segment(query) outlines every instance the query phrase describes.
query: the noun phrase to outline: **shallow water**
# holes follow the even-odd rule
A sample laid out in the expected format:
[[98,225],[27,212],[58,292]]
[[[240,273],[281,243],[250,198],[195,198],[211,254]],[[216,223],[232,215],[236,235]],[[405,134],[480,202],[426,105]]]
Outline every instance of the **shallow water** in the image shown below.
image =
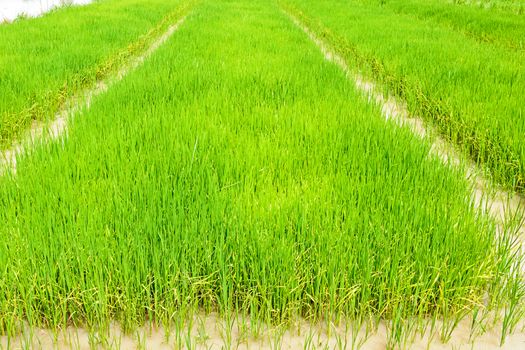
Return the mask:
[[11,21],[17,18],[18,16],[23,15],[31,17],[35,17],[49,11],[53,8],[69,4],[80,5],[84,5],[93,1],[91,0],[0,0],[0,22],[5,21]]

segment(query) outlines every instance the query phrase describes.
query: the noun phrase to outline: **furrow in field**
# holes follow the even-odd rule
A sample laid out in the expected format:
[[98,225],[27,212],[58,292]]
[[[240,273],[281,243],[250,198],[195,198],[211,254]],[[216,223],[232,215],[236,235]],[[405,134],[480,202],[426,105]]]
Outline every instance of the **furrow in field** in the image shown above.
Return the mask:
[[184,21],[187,15],[186,13],[182,18],[172,25],[154,41],[150,45],[145,52],[135,57],[133,57],[120,68],[117,73],[103,80],[98,81],[95,85],[77,95],[73,96],[66,101],[63,108],[56,114],[55,119],[50,122],[34,121],[28,134],[21,142],[17,142],[10,148],[1,152],[0,157],[0,176],[8,171],[16,173],[17,158],[23,153],[28,152],[34,145],[61,137],[67,130],[68,120],[81,110],[90,107],[93,98],[104,93],[114,84],[121,80],[130,72],[135,69],[140,65],[171,37]]
[[[284,11],[294,23],[305,32],[308,36],[319,48],[327,60],[333,62],[343,70],[349,79],[353,80],[357,89],[366,95],[369,99],[380,106],[382,114],[387,121],[391,119],[401,126],[406,126],[416,135],[420,138],[428,138],[433,143],[429,153],[438,157],[444,164],[462,168],[466,163],[465,175],[473,187],[472,199],[475,206],[491,216],[500,224],[500,231],[504,230],[504,226],[508,219],[522,216],[525,205],[525,201],[521,195],[499,189],[495,190],[492,182],[484,177],[481,170],[473,163],[456,151],[455,146],[444,139],[430,126],[421,118],[410,114],[405,103],[394,97],[384,95],[374,82],[354,73],[348,66],[344,59],[333,50],[310,29],[291,13]],[[520,225],[518,231],[521,242],[525,237],[525,226]]]

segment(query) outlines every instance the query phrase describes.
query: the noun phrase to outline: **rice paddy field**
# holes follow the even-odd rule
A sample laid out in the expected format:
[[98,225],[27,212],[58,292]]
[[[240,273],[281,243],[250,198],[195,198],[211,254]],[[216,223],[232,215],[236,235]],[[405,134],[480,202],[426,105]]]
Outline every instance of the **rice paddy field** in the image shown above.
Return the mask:
[[[522,199],[525,183],[524,99],[525,95],[525,19],[518,11],[433,0],[384,1],[236,0],[100,0],[82,7],[65,7],[34,19],[23,18],[0,26],[0,134],[2,155],[16,154],[15,168],[0,160],[0,326],[0,348],[55,348],[296,349],[525,348]],[[386,103],[426,126],[424,135],[398,123],[385,112]],[[457,161],[445,161],[435,150],[437,140],[457,156]],[[57,116],[65,117],[68,125],[57,133],[48,132]],[[501,216],[492,214],[496,193],[505,194]],[[361,86],[372,86],[387,99],[373,99]],[[478,178],[487,184],[480,191]],[[473,195],[481,192],[482,204]]]

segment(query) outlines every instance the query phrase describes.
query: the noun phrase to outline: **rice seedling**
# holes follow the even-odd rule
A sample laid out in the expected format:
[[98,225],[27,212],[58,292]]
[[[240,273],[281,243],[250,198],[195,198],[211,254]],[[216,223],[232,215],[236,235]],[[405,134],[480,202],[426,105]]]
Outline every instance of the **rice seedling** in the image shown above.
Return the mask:
[[378,11],[377,6],[356,1],[339,1],[315,2],[307,0],[284,1],[284,7],[299,18],[316,33],[326,39],[355,70],[380,82],[388,92],[405,100],[410,111],[436,125],[449,140],[461,146],[467,154],[487,170],[496,183],[523,193],[525,189],[525,144],[520,136],[525,131],[523,98],[525,66],[522,53],[502,48],[467,37],[451,28],[415,18],[408,20],[388,8]]
[[110,74],[130,57],[139,53],[153,40],[186,11],[186,3],[175,0],[156,0],[152,1],[138,0],[107,0],[84,7],[68,7],[53,11],[42,17],[29,20],[19,20],[7,26],[0,26],[0,108],[0,149],[8,146],[28,128],[34,120],[44,121],[54,115],[67,98]]
[[[286,326],[298,318],[325,324],[327,329],[346,320],[376,324],[380,319],[389,320],[389,344],[403,344],[421,321],[442,319],[453,327],[458,319],[477,309],[492,310],[511,306],[524,290],[514,265],[519,258],[508,244],[512,231],[496,234],[496,224],[477,212],[471,202],[469,185],[460,170],[445,167],[438,159],[428,156],[430,145],[394,123],[384,121],[377,106],[367,104],[337,67],[325,61],[321,53],[272,1],[222,0],[201,2],[176,34],[146,62],[73,120],[66,138],[44,144],[18,160],[18,172],[0,178],[0,332],[14,338],[26,322],[31,327],[63,328],[69,326],[85,327],[101,338],[114,320],[128,333],[147,322],[159,325],[179,325],[175,337],[180,343],[194,346],[183,325],[199,313],[217,312],[225,324],[223,337],[227,346],[234,346],[231,325],[240,316],[250,317],[251,322]],[[275,333],[274,346],[281,344],[283,333]],[[515,316],[520,310],[507,308]]]
[[[440,0],[389,0],[382,4],[381,7],[391,9],[396,13],[439,25],[446,25],[455,30],[479,41],[489,43],[512,50],[518,50],[522,52],[525,50],[525,17],[518,14],[494,12],[495,11],[480,11],[478,8],[466,6],[451,6],[447,3]],[[365,3],[377,3],[377,1],[365,0],[360,0]]]

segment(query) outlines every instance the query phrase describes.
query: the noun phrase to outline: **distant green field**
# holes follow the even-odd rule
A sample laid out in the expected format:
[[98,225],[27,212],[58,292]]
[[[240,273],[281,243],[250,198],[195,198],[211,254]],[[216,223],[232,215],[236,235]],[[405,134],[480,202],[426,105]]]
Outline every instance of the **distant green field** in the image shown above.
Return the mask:
[[[401,22],[394,11],[351,2],[292,0],[286,2],[235,0],[201,0],[190,12],[185,22],[172,37],[139,67],[72,119],[66,136],[37,146],[17,161],[17,172],[0,176],[0,332],[14,338],[26,321],[30,326],[58,329],[73,325],[95,330],[117,320],[127,332],[148,322],[169,325],[200,312],[216,311],[224,318],[238,313],[269,324],[288,324],[298,317],[314,322],[389,320],[389,346],[401,345],[417,323],[442,320],[453,325],[468,315],[504,310],[503,337],[522,315],[523,280],[515,269],[521,257],[512,250],[513,235],[474,207],[464,171],[443,164],[437,157],[429,155],[431,144],[382,117],[380,107],[368,101],[339,67],[327,61],[317,46],[284,12],[292,12],[338,50],[355,70],[362,69],[408,101],[411,110],[427,113],[426,107],[449,106],[439,123],[443,132],[448,122],[450,138],[468,146],[470,141],[459,135],[493,127],[482,141],[490,143],[494,134],[521,150],[521,122],[517,117],[522,53],[512,51],[502,58],[495,55],[504,51],[465,37],[449,28],[418,21]],[[40,32],[63,12],[22,24]],[[159,18],[173,9],[145,2],[140,5],[157,9]],[[83,19],[98,18],[101,9],[91,8]],[[117,1],[100,2],[95,6],[117,6]],[[501,123],[487,117],[499,110]],[[481,164],[495,165],[499,158],[486,161],[480,157]],[[419,105],[423,98],[439,105]],[[491,147],[479,154],[497,155]],[[115,20],[115,27],[132,27]],[[461,121],[471,129],[458,129]],[[134,8],[123,3],[122,10]]]
[[473,6],[451,6],[450,3],[439,0],[390,0],[381,4],[377,1],[363,0],[363,2],[374,3],[387,9],[392,10],[399,15],[401,19],[417,18],[419,20],[435,26],[446,26],[457,31],[470,39],[475,39],[481,42],[488,43],[511,50],[516,50],[525,54],[525,16],[513,13],[493,11],[485,11]]

